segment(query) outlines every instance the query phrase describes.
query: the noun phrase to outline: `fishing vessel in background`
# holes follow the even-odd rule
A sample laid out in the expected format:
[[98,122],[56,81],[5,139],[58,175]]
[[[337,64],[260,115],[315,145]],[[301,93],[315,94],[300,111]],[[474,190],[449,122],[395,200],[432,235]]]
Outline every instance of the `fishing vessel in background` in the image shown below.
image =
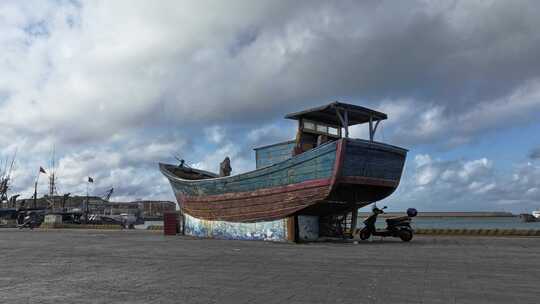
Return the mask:
[[519,215],[522,221],[525,222],[540,222],[540,210],[536,210],[538,211],[532,211],[532,213],[523,213]]
[[[168,178],[184,217],[184,231],[188,234],[198,236],[238,239],[260,239],[283,240],[315,239],[321,236],[342,236],[353,231],[356,226],[357,209],[388,197],[399,185],[407,153],[406,149],[375,141],[375,133],[381,121],[388,119],[386,114],[360,106],[338,102],[334,102],[323,106],[286,115],[285,118],[298,121],[297,136],[293,140],[256,148],[256,170],[232,176],[219,176],[213,173],[188,167],[182,162],[180,166],[168,164],[159,164],[161,172]],[[349,138],[349,126],[367,124],[369,128],[369,140]]]
[[[95,181],[92,177],[88,177],[87,191],[86,195],[78,195],[71,193],[60,194],[58,186],[58,174],[53,151],[52,160],[47,168],[39,167],[33,185],[33,194],[26,198],[20,198],[19,194],[9,195],[7,190],[11,190],[12,174],[15,161],[15,156],[0,165],[0,227],[22,227],[26,218],[32,223],[32,227],[38,227],[43,223],[51,225],[68,224],[89,224],[93,225],[110,224],[116,224],[128,227],[133,227],[138,224],[144,224],[146,220],[153,222],[158,222],[162,221],[164,213],[175,211],[175,203],[167,201],[140,200],[124,202],[109,201],[115,189],[111,187],[100,195],[89,195],[88,186]],[[38,185],[41,175],[47,178],[48,190],[45,194],[38,196]]]

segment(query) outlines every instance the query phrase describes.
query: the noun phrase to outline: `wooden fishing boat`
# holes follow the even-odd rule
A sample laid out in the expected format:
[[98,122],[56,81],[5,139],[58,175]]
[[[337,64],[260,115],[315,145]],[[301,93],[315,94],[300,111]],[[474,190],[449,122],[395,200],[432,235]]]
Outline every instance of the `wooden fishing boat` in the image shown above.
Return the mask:
[[[160,164],[160,170],[169,180],[182,212],[197,219],[211,221],[242,222],[255,222],[276,220],[298,215],[308,215],[321,217],[350,212],[356,212],[358,208],[387,197],[398,187],[406,158],[407,150],[402,148],[374,141],[374,136],[379,123],[388,118],[386,114],[355,105],[336,102],[324,106],[296,113],[289,114],[285,118],[298,120],[298,133],[294,140],[263,147],[256,148],[256,170],[232,176],[219,176],[215,174],[181,165]],[[349,138],[349,125],[369,124],[369,140]]]

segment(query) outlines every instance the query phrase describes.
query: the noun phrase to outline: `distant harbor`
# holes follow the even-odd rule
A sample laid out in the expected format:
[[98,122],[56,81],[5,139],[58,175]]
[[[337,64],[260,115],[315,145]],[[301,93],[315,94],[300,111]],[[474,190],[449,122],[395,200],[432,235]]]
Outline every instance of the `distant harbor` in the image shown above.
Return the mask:
[[[481,212],[475,211],[477,212],[419,212],[417,217],[430,218],[447,218],[451,217],[468,218],[473,218],[479,217],[483,218],[490,217],[513,217],[517,216],[509,212],[487,211],[479,211]],[[385,212],[384,217],[388,217],[401,216],[404,214],[403,213],[397,212]],[[359,212],[359,216],[368,216],[371,212]]]
[[163,214],[167,212],[173,212],[176,208],[176,203],[168,201],[162,201],[140,200],[128,202],[115,202],[99,196],[63,196],[57,195],[53,196],[46,195],[36,199],[19,199],[12,201],[5,201],[0,204],[0,227],[4,228],[15,227],[18,223],[17,221],[19,213],[32,212],[36,214],[36,226],[41,225],[47,215],[54,215],[58,216],[57,223],[68,224],[121,224],[123,219],[132,222],[140,227],[147,227],[163,221]]
[[[423,229],[512,229],[535,230],[540,230],[540,222],[525,222],[517,215],[507,212],[419,212],[413,223],[414,228]],[[363,227],[362,221],[369,214],[365,212],[359,213],[358,224],[358,228]],[[403,213],[393,212],[388,212],[385,217],[399,216]],[[385,224],[383,220],[377,223],[382,228]]]

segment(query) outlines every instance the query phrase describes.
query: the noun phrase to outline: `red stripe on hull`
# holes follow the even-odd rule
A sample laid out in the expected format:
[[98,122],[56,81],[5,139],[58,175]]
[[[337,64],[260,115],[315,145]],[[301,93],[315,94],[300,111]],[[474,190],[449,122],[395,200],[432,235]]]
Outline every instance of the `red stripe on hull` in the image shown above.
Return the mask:
[[325,199],[329,194],[330,179],[319,179],[300,183],[273,188],[262,189],[253,191],[205,196],[185,196],[177,198],[181,205],[184,212],[198,218],[209,220],[219,220],[241,222],[251,222],[261,220],[270,220],[285,217],[295,212]]
[[[381,199],[375,195],[368,196],[371,192],[382,193],[380,197],[386,197],[397,188],[399,181],[358,176],[341,176],[347,143],[347,139],[341,139],[337,142],[336,151],[336,157],[332,174],[330,178],[312,180],[294,184],[250,191],[209,195],[185,196],[180,194],[177,198],[179,204],[184,212],[198,218],[206,220],[218,220],[236,222],[249,222],[273,220],[290,216],[296,212],[326,200],[333,200],[338,198],[348,202],[358,201],[362,197]],[[364,187],[356,187],[353,185],[376,186],[371,189]],[[345,195],[340,192],[345,190],[353,195]]]
[[346,144],[345,139],[339,139],[336,145],[336,158],[335,160],[333,172],[330,185],[330,190],[334,189],[338,177],[340,176],[342,168],[344,156],[345,148]]
[[214,202],[218,202],[237,199],[240,197],[248,198],[254,196],[265,196],[282,193],[288,192],[292,192],[303,189],[316,187],[323,186],[328,186],[330,183],[330,179],[327,178],[323,179],[316,179],[294,184],[269,188],[264,188],[252,191],[240,192],[228,193],[213,195],[187,196],[191,201],[197,201],[206,202],[210,201]]
[[378,178],[374,178],[358,176],[343,176],[345,177],[340,177],[338,180],[339,183],[350,184],[355,184],[375,186],[379,186],[397,188],[399,181],[384,179]]

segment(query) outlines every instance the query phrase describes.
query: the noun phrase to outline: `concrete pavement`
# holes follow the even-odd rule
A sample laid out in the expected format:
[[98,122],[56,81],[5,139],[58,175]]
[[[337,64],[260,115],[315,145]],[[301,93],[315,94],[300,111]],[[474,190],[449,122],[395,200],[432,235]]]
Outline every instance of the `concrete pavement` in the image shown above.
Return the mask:
[[200,240],[181,237],[165,237],[155,232],[82,230],[21,231],[9,229],[0,229],[0,297],[2,303],[540,303],[540,271],[537,264],[540,259],[540,238],[469,237],[451,236],[416,236],[410,244],[391,239],[378,240],[356,244],[336,243],[290,244],[242,241]]

